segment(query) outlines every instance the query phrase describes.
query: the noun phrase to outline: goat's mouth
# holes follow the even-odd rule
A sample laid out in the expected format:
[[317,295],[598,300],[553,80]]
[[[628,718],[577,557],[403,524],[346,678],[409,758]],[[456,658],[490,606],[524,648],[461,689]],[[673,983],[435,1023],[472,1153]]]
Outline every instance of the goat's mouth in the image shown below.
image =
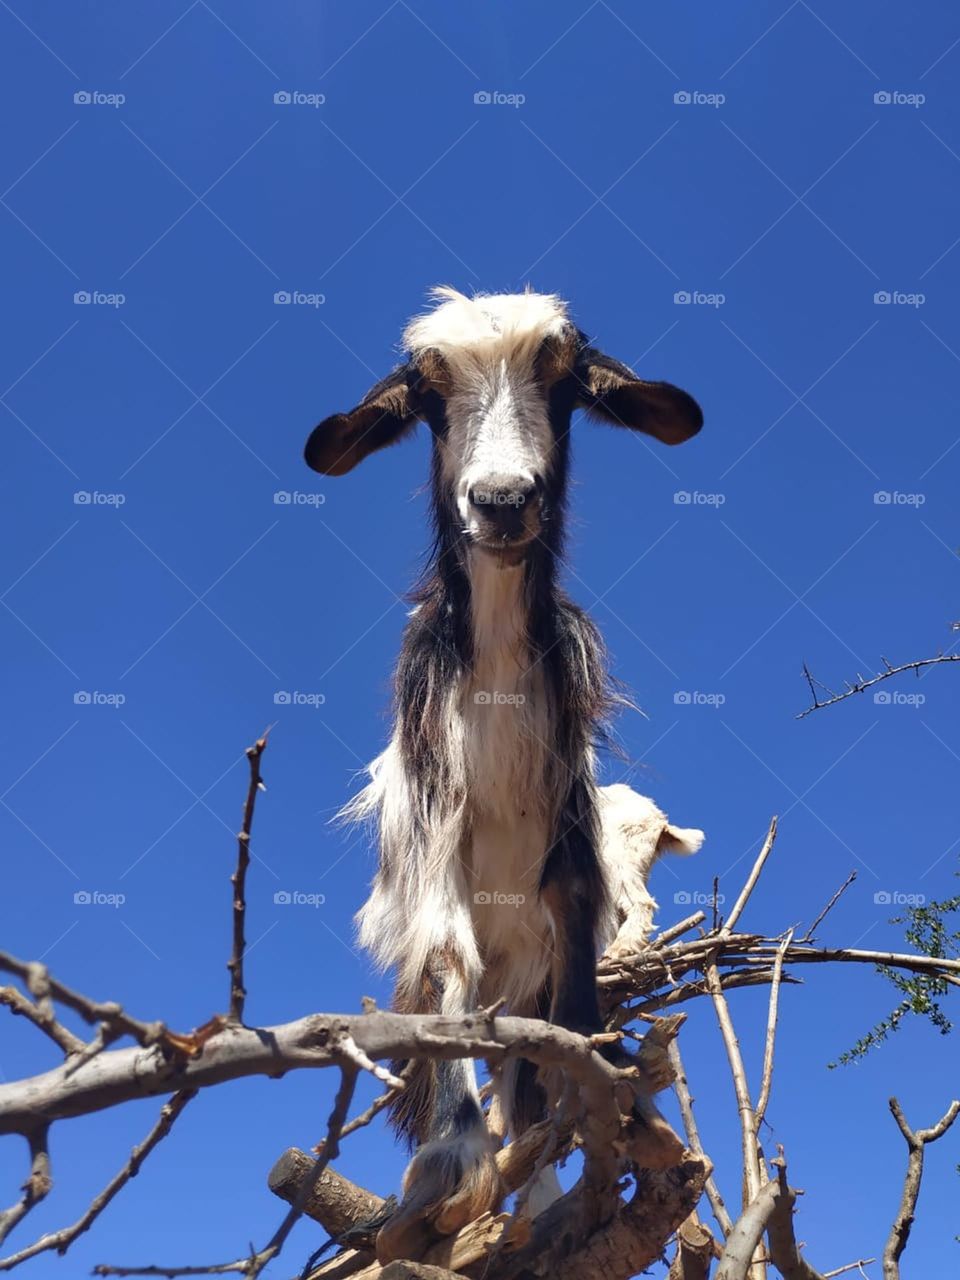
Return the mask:
[[516,537],[509,537],[505,535],[471,535],[470,544],[484,555],[496,560],[501,566],[514,566],[523,562],[534,542],[536,535],[531,533]]

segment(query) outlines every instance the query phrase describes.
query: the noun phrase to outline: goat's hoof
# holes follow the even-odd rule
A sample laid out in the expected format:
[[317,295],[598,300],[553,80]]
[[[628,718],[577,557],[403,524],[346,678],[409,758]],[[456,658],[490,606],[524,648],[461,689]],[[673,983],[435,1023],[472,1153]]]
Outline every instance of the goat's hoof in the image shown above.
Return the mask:
[[425,1145],[415,1155],[405,1174],[403,1203],[377,1234],[376,1253],[381,1264],[398,1259],[417,1259],[438,1236],[454,1234],[468,1223],[497,1208],[503,1194],[498,1171],[489,1139],[485,1133],[481,1136],[472,1135],[446,1143],[440,1142]]

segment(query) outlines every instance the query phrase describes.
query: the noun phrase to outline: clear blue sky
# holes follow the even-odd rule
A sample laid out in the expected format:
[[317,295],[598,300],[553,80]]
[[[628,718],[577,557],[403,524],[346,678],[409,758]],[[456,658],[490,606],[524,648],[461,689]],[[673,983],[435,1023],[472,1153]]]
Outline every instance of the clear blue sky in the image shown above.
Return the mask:
[[[901,939],[877,893],[947,895],[957,869],[958,681],[949,669],[895,687],[922,705],[854,700],[803,721],[802,659],[827,683],[949,646],[958,611],[957,512],[960,244],[959,12],[950,4],[685,4],[330,3],[175,0],[74,6],[0,0],[4,132],[0,234],[7,325],[1,351],[4,706],[0,924],[4,947],[45,961],[71,984],[186,1029],[225,1007],[230,869],[246,773],[241,749],[273,720],[250,886],[249,1019],[268,1023],[389,994],[352,943],[351,921],[372,870],[372,850],[327,823],[385,737],[390,672],[425,534],[426,433],[337,482],[312,475],[300,461],[306,432],[321,416],[350,406],[391,363],[401,327],[431,284],[560,292],[609,353],[692,390],[706,410],[704,433],[673,453],[585,422],[577,426],[568,587],[602,625],[615,669],[645,710],[619,722],[633,782],[709,840],[696,860],[658,868],[654,886],[667,922],[685,912],[673,895],[736,890],[773,812],[782,814],[781,842],[744,923],[773,932],[812,917],[854,866],[860,878],[823,929],[824,941],[882,948]],[[893,991],[870,971],[805,971],[806,986],[787,991],[768,1146],[784,1141],[803,1198],[799,1231],[821,1269],[880,1251],[897,1199],[905,1152],[885,1103],[895,1090],[915,1124],[932,1123],[956,1090],[958,1045],[917,1024],[859,1068],[830,1073],[825,1065],[889,1008]],[[85,1273],[94,1262],[174,1264],[224,1260],[269,1235],[280,1211],[263,1182],[280,1150],[321,1137],[334,1079],[305,1072],[282,1082],[253,1081],[204,1096],[69,1260],[31,1263],[36,1277]],[[155,1102],[56,1129],[54,1195],[13,1240],[71,1221],[154,1121]],[[736,1112],[711,1009],[695,1004],[683,1040],[704,1136],[730,1203],[738,1196]],[[907,1269],[917,1275],[956,1264],[957,1138],[933,1147]],[[395,1189],[404,1158],[377,1129],[349,1140],[341,1168],[382,1193]],[[46,1043],[10,1017],[0,1022],[0,1070],[5,1080],[52,1064]],[[766,998],[758,992],[732,1001],[756,1082]],[[289,1276],[321,1238],[307,1223],[271,1275]],[[0,1150],[7,1200],[24,1173],[19,1146]],[[274,904],[277,891],[325,895],[323,907]],[[276,291],[325,295],[322,305],[273,303]],[[125,895],[122,906],[74,903],[76,892]],[[275,94],[325,95],[323,104],[274,102]],[[324,697],[277,707],[277,691]],[[526,99],[475,103],[482,91]],[[277,490],[309,498],[277,505]]]

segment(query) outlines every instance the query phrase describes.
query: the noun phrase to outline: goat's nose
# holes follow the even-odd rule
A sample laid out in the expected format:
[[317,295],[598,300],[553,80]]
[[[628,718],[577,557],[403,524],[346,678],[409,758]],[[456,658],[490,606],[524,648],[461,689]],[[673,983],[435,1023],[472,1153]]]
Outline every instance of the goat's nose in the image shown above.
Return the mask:
[[489,518],[506,517],[515,512],[522,514],[524,508],[538,497],[542,483],[536,478],[498,475],[488,477],[471,485],[467,495],[469,503],[478,513]]

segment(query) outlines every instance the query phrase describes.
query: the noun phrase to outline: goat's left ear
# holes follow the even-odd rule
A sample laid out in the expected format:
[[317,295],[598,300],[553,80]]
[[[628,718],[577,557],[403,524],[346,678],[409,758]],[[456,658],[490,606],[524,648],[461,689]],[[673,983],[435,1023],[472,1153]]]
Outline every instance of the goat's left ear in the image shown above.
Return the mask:
[[631,369],[594,348],[585,346],[580,353],[574,370],[578,381],[578,404],[604,421],[644,432],[669,445],[679,444],[696,434],[703,426],[703,414],[698,404],[689,394],[667,382],[650,382],[638,378]]
[[335,414],[322,421],[310,434],[304,452],[306,462],[314,470],[330,476],[340,476],[350,471],[372,452],[395,442],[404,437],[417,422],[411,404],[408,383],[409,365],[400,365],[371,389],[359,404],[347,413]]

